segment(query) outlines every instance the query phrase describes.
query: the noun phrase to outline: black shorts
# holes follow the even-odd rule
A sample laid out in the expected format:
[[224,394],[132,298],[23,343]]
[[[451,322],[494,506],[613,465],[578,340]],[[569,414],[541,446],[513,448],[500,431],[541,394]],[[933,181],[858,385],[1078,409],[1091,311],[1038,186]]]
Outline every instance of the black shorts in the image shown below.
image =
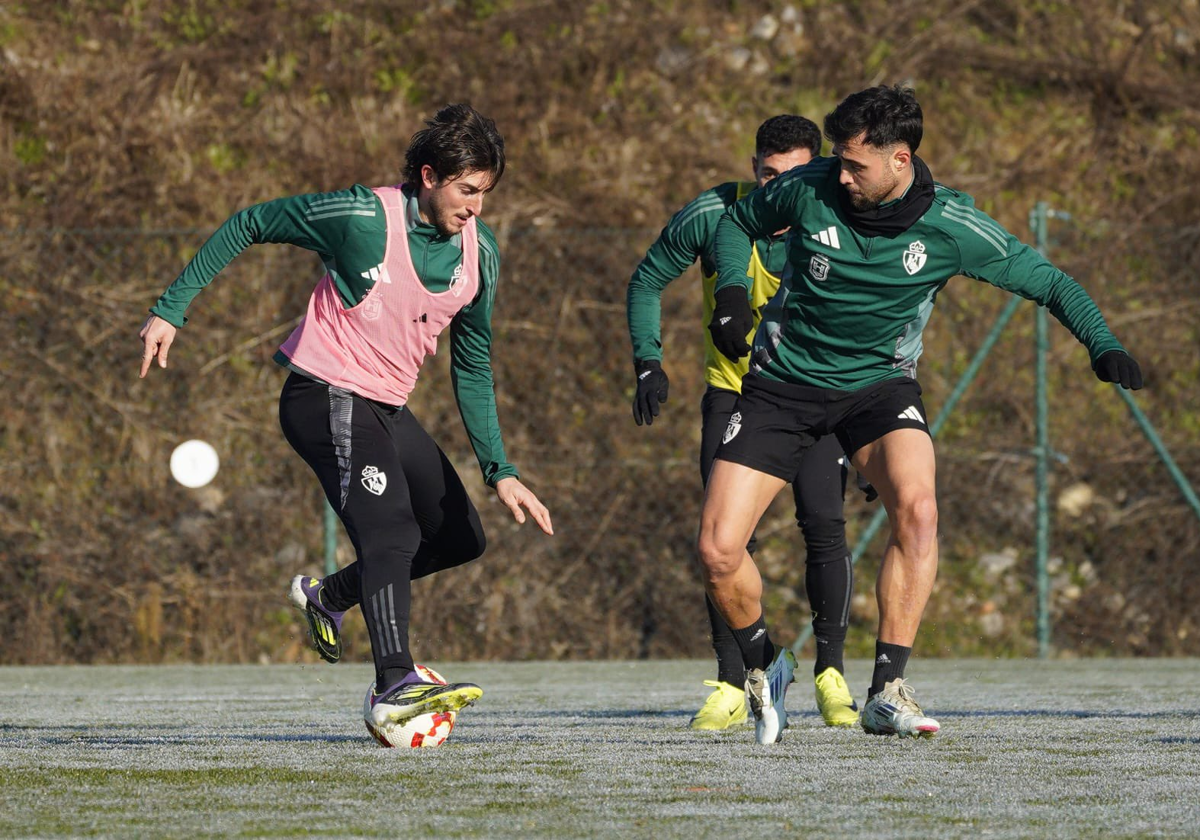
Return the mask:
[[844,451],[852,456],[858,449],[897,429],[910,428],[928,431],[920,386],[914,378],[889,380],[855,391],[842,391],[778,382],[749,374],[744,378],[742,391],[715,458],[737,463],[788,481],[796,475],[803,455],[820,437],[831,434],[836,436]]

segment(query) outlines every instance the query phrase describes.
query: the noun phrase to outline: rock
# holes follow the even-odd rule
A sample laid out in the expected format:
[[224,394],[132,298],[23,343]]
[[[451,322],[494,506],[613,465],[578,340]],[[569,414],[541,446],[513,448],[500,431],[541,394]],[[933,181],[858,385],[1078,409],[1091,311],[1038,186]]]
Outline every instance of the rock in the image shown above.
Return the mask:
[[768,41],[772,39],[779,31],[779,22],[772,14],[767,14],[758,20],[751,30],[751,36],[758,39]]
[[749,49],[742,47],[738,47],[726,54],[725,59],[726,65],[732,70],[736,72],[740,72],[746,67],[753,55]]
[[668,75],[673,75],[685,69],[692,59],[692,54],[690,50],[679,46],[672,46],[661,51],[656,59],[656,67],[661,74]]
[[979,566],[983,569],[985,575],[989,581],[994,582],[1014,567],[1018,558],[1017,550],[1011,547],[1007,547],[1000,552],[987,553],[981,556],[978,561]]
[[1005,619],[1001,613],[993,611],[979,616],[978,621],[980,629],[984,636],[991,638],[996,637],[1004,631]]
[[1094,502],[1096,498],[1095,492],[1089,484],[1080,482],[1069,486],[1059,493],[1057,500],[1057,509],[1062,514],[1074,518],[1081,516]]

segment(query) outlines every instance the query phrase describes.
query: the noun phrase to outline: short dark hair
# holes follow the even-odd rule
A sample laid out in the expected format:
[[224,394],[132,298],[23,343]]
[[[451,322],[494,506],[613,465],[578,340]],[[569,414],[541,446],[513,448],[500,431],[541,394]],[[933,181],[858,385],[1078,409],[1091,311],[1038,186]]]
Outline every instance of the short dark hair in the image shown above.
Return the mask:
[[873,87],[847,96],[824,120],[824,134],[834,145],[843,144],[865,133],[864,143],[881,148],[904,142],[914,154],[919,146],[923,133],[923,115],[913,89],[897,85]]
[[490,189],[498,183],[505,169],[504,141],[493,120],[485,117],[468,104],[451,104],[442,108],[430,119],[426,121],[426,127],[413,135],[406,152],[403,177],[406,184],[420,185],[422,166],[430,165],[440,180],[452,180],[468,172],[485,171],[491,174]]
[[814,157],[819,155],[822,142],[820,130],[814,122],[801,116],[784,114],[772,117],[763,122],[756,132],[756,156],[760,158],[775,154],[785,153],[800,148],[808,149]]

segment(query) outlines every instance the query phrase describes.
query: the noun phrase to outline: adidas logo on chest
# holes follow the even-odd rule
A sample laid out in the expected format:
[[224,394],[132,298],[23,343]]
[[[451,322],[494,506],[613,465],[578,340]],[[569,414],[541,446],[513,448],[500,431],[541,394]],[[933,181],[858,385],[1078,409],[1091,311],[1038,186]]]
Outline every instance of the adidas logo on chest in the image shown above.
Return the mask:
[[830,227],[810,235],[810,238],[834,249],[840,250],[840,243],[838,231],[836,226],[830,226]]

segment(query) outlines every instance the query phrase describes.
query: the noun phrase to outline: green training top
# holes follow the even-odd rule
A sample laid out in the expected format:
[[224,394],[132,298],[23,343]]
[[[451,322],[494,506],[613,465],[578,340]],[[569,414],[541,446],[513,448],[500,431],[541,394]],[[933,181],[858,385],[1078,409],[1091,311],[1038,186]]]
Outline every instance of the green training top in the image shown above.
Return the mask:
[[1088,349],[1092,362],[1108,350],[1123,349],[1106,324],[1098,308],[1079,284],[974,206],[973,197],[936,183],[933,205],[912,227],[894,238],[862,236],[849,226],[838,201],[839,159],[821,158],[788,172],[734,205],[720,221],[716,231],[717,290],[736,284],[750,288],[746,270],[753,239],[790,226],[786,242],[788,262],[778,292],[766,307],[752,350],[751,372],[774,380],[840,390],[854,390],[891,378],[915,375],[916,362],[922,350],[922,335],[937,294],[955,274],[978,279],[1042,304]]
[[[708,326],[714,308],[713,289],[717,273],[713,251],[717,222],[728,208],[756,187],[756,182],[728,182],[706,190],[676,213],[664,228],[632,275],[627,290],[627,318],[635,360],[662,359],[660,324],[662,293],[667,286],[685,272],[696,260],[700,260],[704,300],[703,325]],[[753,278],[751,294],[755,328],[760,317],[759,309],[775,294],[786,260],[783,238],[770,235],[755,241],[748,275]],[[733,363],[715,349],[709,332],[704,328],[705,356],[705,380],[711,386],[740,392],[741,379],[749,366],[749,357]]]
[[[370,188],[357,184],[348,190],[283,198],[248,207],[232,215],[201,248],[150,311],[179,328],[186,323],[185,311],[192,301],[236,255],[252,244],[286,243],[317,252],[348,309],[358,304],[373,286],[385,254],[387,233],[383,206]],[[451,374],[457,404],[484,478],[492,487],[501,478],[518,475],[515,467],[507,463],[497,417],[490,353],[492,337],[491,319],[499,273],[499,253],[493,233],[478,219],[480,292],[453,320],[450,327]],[[445,291],[462,259],[461,235],[442,236],[434,226],[421,221],[415,195],[405,187],[408,240],[414,266],[424,286],[433,292]],[[276,361],[287,366],[287,359],[276,353]]]

